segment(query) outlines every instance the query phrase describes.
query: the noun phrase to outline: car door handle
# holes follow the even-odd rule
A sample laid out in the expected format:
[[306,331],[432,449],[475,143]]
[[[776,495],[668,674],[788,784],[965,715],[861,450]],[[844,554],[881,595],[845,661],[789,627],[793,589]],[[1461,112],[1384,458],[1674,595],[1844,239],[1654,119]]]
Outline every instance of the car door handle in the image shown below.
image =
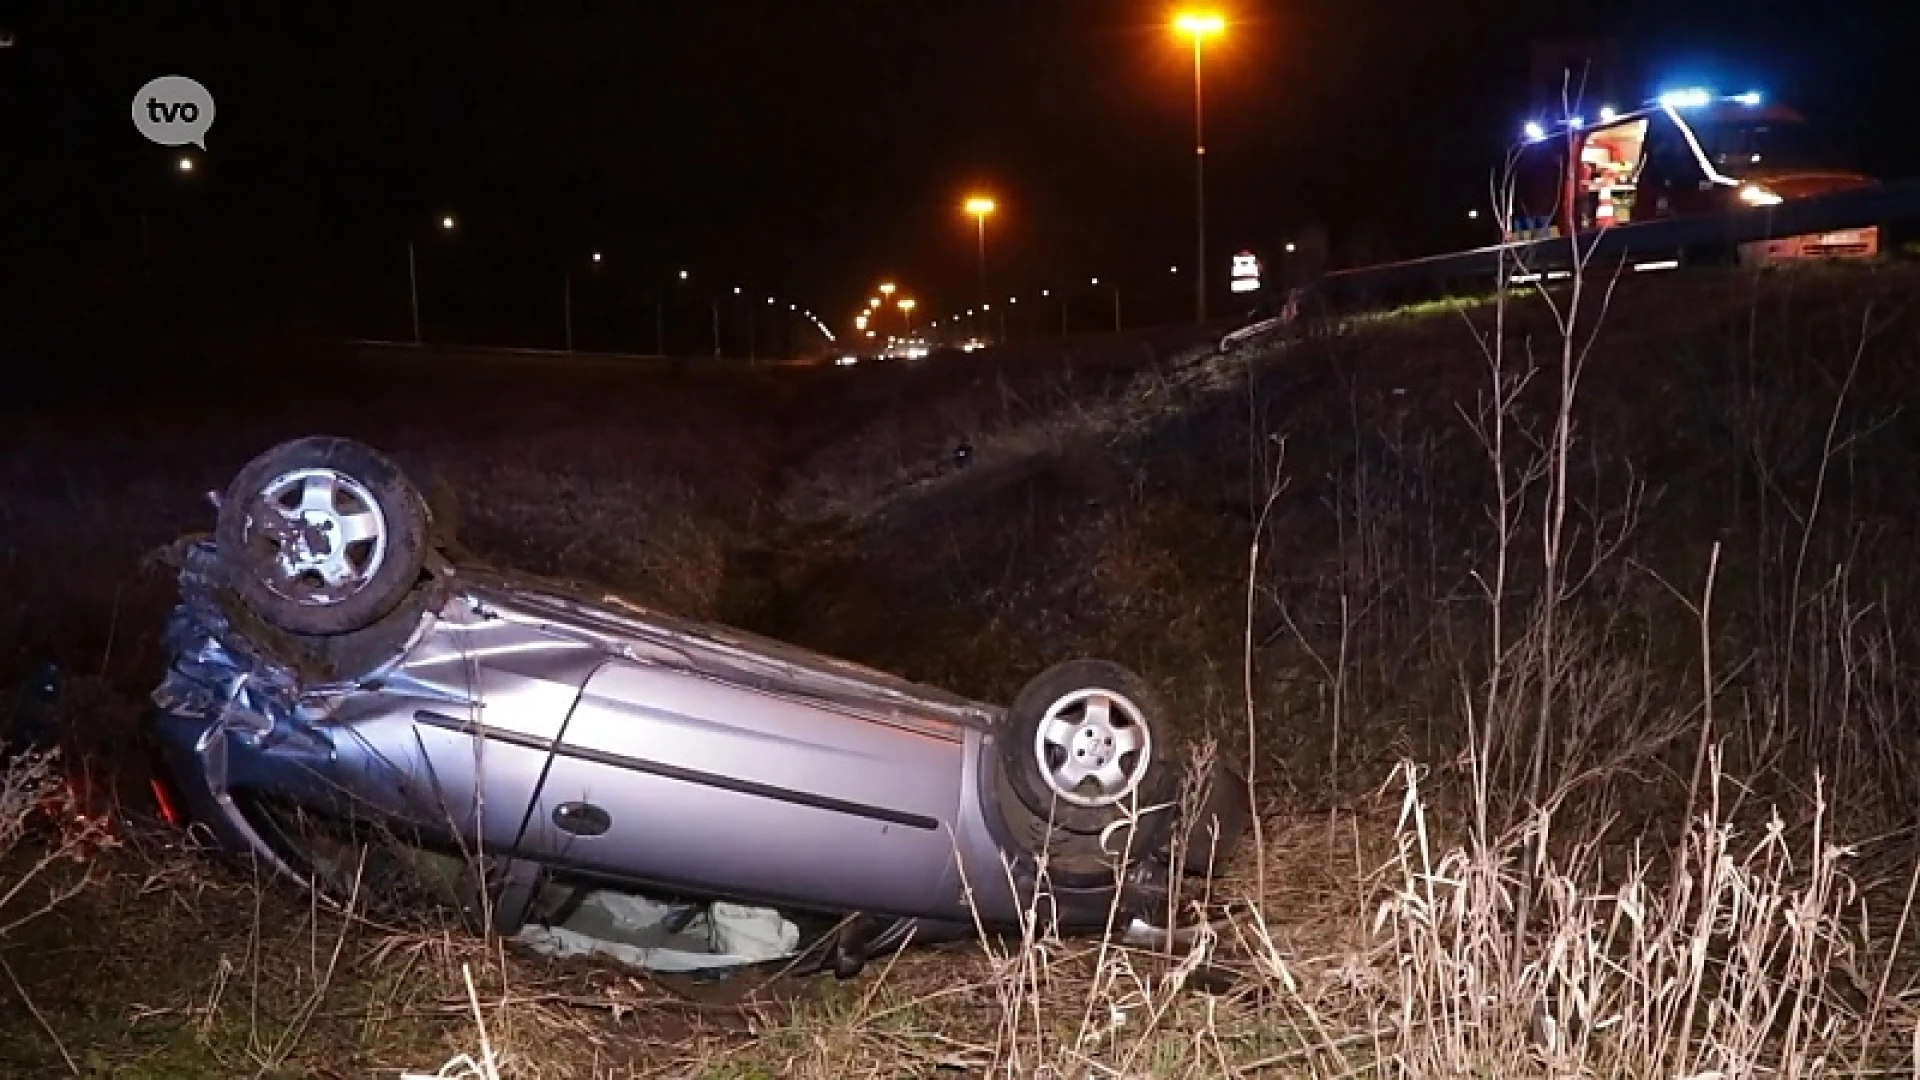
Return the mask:
[[604,809],[592,804],[581,802],[567,802],[556,807],[552,814],[553,823],[563,831],[572,835],[586,837],[598,836],[608,832],[611,826],[611,815]]

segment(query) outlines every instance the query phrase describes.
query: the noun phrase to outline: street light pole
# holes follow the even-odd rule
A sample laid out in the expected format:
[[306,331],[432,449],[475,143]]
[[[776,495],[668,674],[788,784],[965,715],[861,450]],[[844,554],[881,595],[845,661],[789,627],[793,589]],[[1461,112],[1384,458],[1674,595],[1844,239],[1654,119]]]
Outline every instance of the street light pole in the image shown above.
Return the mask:
[[[563,267],[563,304],[565,327],[566,351],[570,353],[574,352],[574,342],[571,309],[571,275],[572,263],[570,259]],[[600,252],[596,251],[590,254],[590,263],[599,265],[604,259]]]
[[1217,14],[1185,13],[1175,18],[1175,28],[1193,37],[1196,247],[1197,254],[1196,277],[1196,320],[1205,323],[1206,313],[1205,168],[1203,73],[1203,42],[1206,35],[1221,32],[1225,26],[1224,19]]
[[976,214],[977,228],[977,246],[978,292],[983,299],[987,294],[986,261],[985,228],[985,213]]
[[[415,344],[420,345],[422,341],[418,296],[415,245],[413,236],[410,234],[407,239],[408,268],[411,309]],[[444,215],[440,220],[441,230],[451,232],[455,227],[455,218],[450,215]]]
[[988,300],[986,265],[985,219],[987,215],[995,211],[996,205],[993,199],[982,196],[968,198],[963,209],[976,217],[977,230],[978,268],[978,282],[979,302],[985,304]]
[[1205,221],[1205,160],[1202,70],[1203,34],[1197,31],[1193,34],[1194,44],[1195,156],[1196,182],[1195,198],[1196,212],[1196,318],[1199,323],[1206,322],[1206,264]]
[[[1110,286],[1112,294],[1114,319],[1114,329],[1117,334],[1121,329],[1121,301],[1119,285],[1115,283]],[[1098,276],[1090,278],[1090,283],[1095,289],[1100,286],[1101,280]]]

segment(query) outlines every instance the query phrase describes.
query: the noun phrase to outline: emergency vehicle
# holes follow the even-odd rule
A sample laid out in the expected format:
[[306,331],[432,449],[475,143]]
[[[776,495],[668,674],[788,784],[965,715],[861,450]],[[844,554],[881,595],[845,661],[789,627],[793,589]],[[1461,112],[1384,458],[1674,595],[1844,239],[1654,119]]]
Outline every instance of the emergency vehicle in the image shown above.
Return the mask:
[[[1757,91],[1723,97],[1698,88],[1665,93],[1652,103],[1629,112],[1602,111],[1597,118],[1574,117],[1552,129],[1532,122],[1513,162],[1514,202],[1507,243],[1556,238],[1621,224],[1777,204],[1788,200],[1878,185],[1878,180],[1833,164],[1815,145],[1810,126],[1796,110],[1765,101]],[[1879,229],[1870,227],[1781,238],[1739,246],[1738,260],[1748,264],[1810,258],[1873,258],[1880,252]],[[1577,165],[1568,168],[1570,151]]]

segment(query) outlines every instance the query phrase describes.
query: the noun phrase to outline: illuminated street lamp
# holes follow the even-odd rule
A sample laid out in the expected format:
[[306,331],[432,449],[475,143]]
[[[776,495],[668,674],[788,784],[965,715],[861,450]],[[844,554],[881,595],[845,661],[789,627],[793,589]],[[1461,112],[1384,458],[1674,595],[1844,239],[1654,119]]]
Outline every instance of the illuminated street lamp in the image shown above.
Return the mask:
[[889,298],[896,292],[896,284],[890,283],[884,283],[879,286],[879,290],[882,295]]
[[912,333],[912,313],[918,304],[912,297],[904,297],[897,301],[897,305],[904,315],[908,332]]
[[189,157],[183,156],[178,160],[178,169],[182,172],[192,172],[195,167],[193,160]]
[[976,218],[978,241],[978,270],[980,295],[984,297],[987,293],[986,271],[985,221],[987,216],[995,212],[997,208],[994,199],[983,196],[975,196],[967,199],[964,205],[964,210]]
[[1195,106],[1196,228],[1197,245],[1196,302],[1197,321],[1205,323],[1206,318],[1206,273],[1204,175],[1204,129],[1202,64],[1203,42],[1207,36],[1220,33],[1225,29],[1225,20],[1218,14],[1189,12],[1178,15],[1174,22],[1175,29],[1193,37],[1194,102]]

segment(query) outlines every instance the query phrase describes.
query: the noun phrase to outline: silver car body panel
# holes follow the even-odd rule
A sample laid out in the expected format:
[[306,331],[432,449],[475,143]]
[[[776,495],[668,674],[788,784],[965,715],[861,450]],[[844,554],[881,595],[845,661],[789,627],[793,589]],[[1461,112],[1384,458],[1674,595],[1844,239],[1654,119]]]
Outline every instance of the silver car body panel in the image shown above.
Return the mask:
[[[249,822],[235,793],[268,792],[305,804],[326,800],[484,852],[630,883],[766,904],[944,920],[1017,921],[1026,880],[1008,868],[1022,858],[1002,838],[988,791],[1002,709],[782,643],[698,624],[531,579],[463,568],[441,575],[445,593],[390,661],[345,684],[307,686],[228,624],[203,579],[214,554],[204,544],[183,573],[174,671],[154,696],[170,724],[185,725],[173,740],[176,768],[205,776],[207,804],[227,819],[225,834],[285,868]],[[1096,894],[1084,908],[1103,911],[1106,900]]]

